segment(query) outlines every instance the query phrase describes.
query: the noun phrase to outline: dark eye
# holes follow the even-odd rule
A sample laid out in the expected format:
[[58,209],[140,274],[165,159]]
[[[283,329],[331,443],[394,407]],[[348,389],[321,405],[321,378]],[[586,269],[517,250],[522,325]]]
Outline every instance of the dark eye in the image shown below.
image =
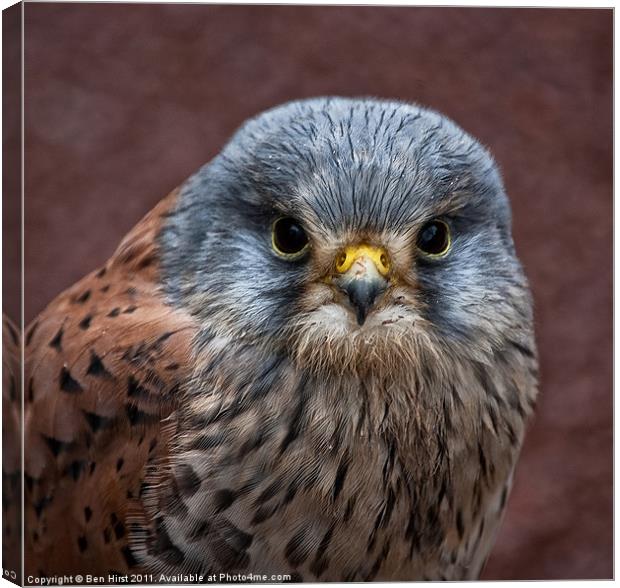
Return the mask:
[[447,254],[451,245],[451,238],[449,226],[444,221],[438,220],[434,220],[425,224],[419,232],[417,240],[417,248],[424,254],[433,257],[440,257]]
[[272,244],[273,248],[280,256],[291,259],[300,257],[306,250],[309,244],[307,235],[301,225],[294,219],[290,217],[283,217],[276,220],[272,226]]

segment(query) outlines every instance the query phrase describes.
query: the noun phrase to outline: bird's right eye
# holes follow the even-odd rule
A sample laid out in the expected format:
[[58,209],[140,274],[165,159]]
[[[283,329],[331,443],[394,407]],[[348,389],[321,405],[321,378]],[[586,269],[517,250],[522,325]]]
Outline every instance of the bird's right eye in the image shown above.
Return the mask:
[[309,241],[306,233],[300,223],[292,217],[281,217],[274,222],[272,226],[272,246],[275,252],[281,257],[291,260],[297,259],[305,254],[309,246]]

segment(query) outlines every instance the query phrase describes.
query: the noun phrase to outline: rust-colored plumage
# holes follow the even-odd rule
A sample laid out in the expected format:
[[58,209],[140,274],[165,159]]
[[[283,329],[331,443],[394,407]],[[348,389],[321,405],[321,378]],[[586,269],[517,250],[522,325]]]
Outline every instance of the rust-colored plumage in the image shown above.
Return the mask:
[[161,423],[175,407],[180,383],[188,376],[190,356],[189,345],[194,327],[190,318],[166,305],[157,288],[158,252],[154,241],[159,225],[175,199],[175,193],[163,201],[130,232],[106,265],[90,274],[54,300],[28,328],[25,335],[26,514],[26,574],[93,573],[130,570],[134,560],[127,546],[126,514],[133,507],[140,508],[141,486],[148,464],[166,451],[166,440]]

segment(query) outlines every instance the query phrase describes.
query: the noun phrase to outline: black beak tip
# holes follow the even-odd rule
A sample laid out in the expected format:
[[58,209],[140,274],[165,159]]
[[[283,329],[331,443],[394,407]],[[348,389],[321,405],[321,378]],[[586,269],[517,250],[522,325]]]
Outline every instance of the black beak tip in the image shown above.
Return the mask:
[[377,296],[382,292],[384,288],[383,284],[378,284],[374,282],[369,282],[362,280],[355,280],[347,286],[346,290],[351,304],[355,310],[356,317],[358,325],[361,326],[364,324],[368,314],[374,303]]

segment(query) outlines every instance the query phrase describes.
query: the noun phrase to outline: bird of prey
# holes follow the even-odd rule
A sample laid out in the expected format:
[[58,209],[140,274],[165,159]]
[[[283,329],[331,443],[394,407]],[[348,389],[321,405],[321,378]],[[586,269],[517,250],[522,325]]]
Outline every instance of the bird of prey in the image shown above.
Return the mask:
[[26,575],[98,574],[106,578],[136,574],[150,582],[258,575],[287,575],[292,581],[470,579],[479,576],[501,519],[528,418],[536,404],[537,374],[531,295],[513,244],[509,202],[490,152],[445,116],[417,105],[373,99],[318,98],[287,103],[248,120],[214,159],[163,200],[125,237],[109,260],[51,302],[24,333]]

